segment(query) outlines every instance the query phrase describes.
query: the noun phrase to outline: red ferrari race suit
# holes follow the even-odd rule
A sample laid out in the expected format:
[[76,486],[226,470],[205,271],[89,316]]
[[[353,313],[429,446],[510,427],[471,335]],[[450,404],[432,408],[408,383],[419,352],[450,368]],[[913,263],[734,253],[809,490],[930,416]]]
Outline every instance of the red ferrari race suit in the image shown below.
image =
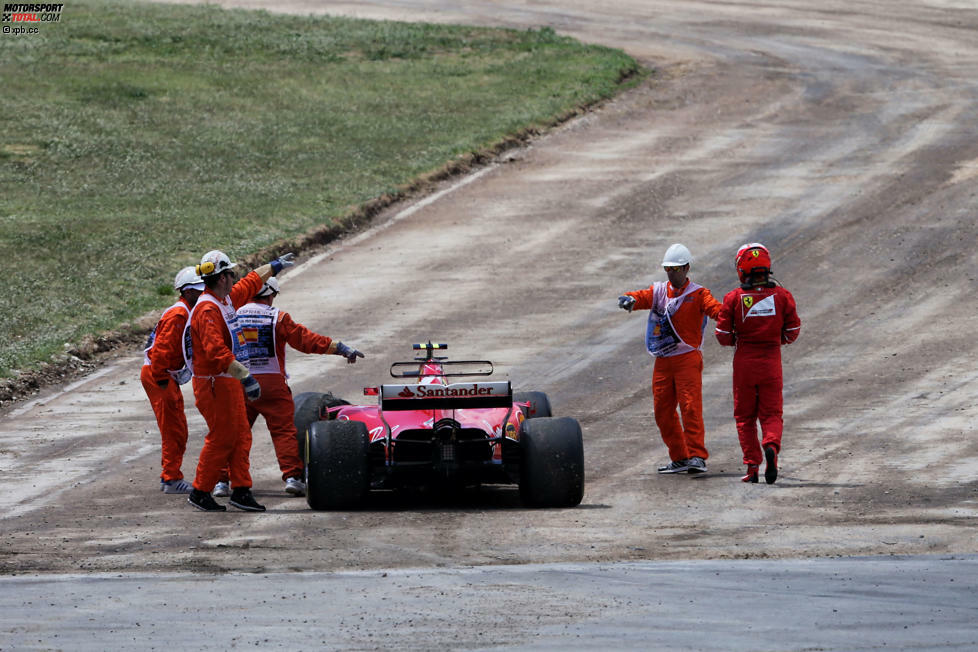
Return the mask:
[[318,334],[295,322],[289,314],[271,306],[253,302],[238,309],[237,313],[248,348],[249,369],[261,386],[260,399],[246,404],[249,425],[253,425],[259,414],[264,417],[271,436],[283,479],[302,478],[304,469],[299,450],[294,419],[294,405],[291,391],[287,383],[288,376],[285,369],[285,344],[303,353],[326,354],[332,342],[331,338]]
[[[649,289],[624,293],[636,299],[633,309],[650,309],[646,338],[648,352],[655,357],[652,386],[655,420],[672,461],[686,460],[692,457],[708,458],[702,410],[702,372],[703,362],[701,349],[707,317],[716,319],[722,307],[707,289],[688,280],[681,288],[677,289],[667,282],[655,282]],[[677,412],[677,404],[682,417],[682,423]]]
[[209,429],[200,454],[193,487],[200,491],[211,492],[224,469],[230,469],[230,481],[235,488],[251,488],[252,484],[249,467],[249,461],[252,439],[245,406],[245,398],[241,383],[226,372],[235,359],[248,366],[247,352],[235,310],[258,292],[265,281],[253,270],[234,285],[228,297],[222,300],[208,289],[201,294],[191,315],[185,340],[185,354],[188,366],[193,372],[193,386],[196,406],[204,418]]
[[140,374],[142,384],[154,411],[161,435],[161,481],[168,482],[180,480],[184,477],[181,469],[188,438],[188,429],[184,408],[184,401],[180,386],[190,377],[185,368],[182,347],[182,337],[190,312],[189,304],[182,298],[164,312],[147,341],[144,353],[144,363]]
[[[723,309],[714,330],[720,345],[736,346],[733,361],[733,383],[734,415],[745,464],[758,466],[763,460],[762,448],[771,445],[780,453],[783,428],[782,409],[782,382],[781,345],[793,342],[799,336],[801,324],[792,294],[781,286],[755,287],[747,290],[738,288],[724,296]],[[757,421],[761,425],[762,443],[758,442]]]

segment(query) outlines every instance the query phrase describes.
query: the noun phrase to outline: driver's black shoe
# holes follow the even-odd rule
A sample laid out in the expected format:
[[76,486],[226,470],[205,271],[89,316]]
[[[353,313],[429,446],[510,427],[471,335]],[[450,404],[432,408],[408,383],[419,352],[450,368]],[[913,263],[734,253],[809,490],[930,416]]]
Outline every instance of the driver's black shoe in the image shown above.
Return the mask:
[[747,464],[747,470],[746,475],[742,477],[741,481],[745,483],[758,483],[759,465],[755,464]]
[[778,476],[778,451],[772,446],[770,445],[764,448],[764,453],[766,461],[765,478],[767,484],[774,484]]
[[196,489],[192,489],[188,497],[188,503],[200,510],[205,511],[226,511],[226,506],[220,504],[215,501],[209,492],[200,491]]
[[232,492],[231,496],[229,500],[229,504],[239,509],[247,511],[254,511],[258,512],[267,510],[265,507],[257,502],[249,488],[235,488]]

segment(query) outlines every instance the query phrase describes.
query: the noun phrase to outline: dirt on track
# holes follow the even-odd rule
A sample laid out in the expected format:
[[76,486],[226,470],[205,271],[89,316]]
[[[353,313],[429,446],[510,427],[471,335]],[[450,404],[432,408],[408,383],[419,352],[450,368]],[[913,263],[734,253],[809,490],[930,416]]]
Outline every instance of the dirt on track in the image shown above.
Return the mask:
[[[257,496],[269,512],[205,514],[158,490],[159,440],[152,414],[137,377],[142,358],[130,353],[82,380],[7,410],[0,420],[0,572],[175,570],[219,572],[447,566],[558,561],[974,553],[978,494],[978,379],[972,321],[978,229],[978,13],[970,2],[881,0],[740,2],[542,0],[538,2],[366,0],[359,2],[274,2],[275,11],[553,29],[583,40],[622,48],[657,71],[645,84],[416,203],[395,206],[366,232],[338,243],[285,274],[278,304],[300,322],[359,347],[368,357],[351,368],[338,359],[291,354],[293,391],[330,390],[356,400],[363,386],[384,382],[390,362],[410,358],[409,344],[428,339],[449,342],[452,356],[490,358],[516,388],[548,392],[556,413],[579,418],[585,433],[587,492],[580,508],[524,510],[512,488],[492,488],[448,500],[419,496],[376,495],[363,511],[318,513],[284,494],[265,427],[256,427],[252,463]],[[651,360],[642,348],[643,316],[617,310],[616,295],[663,278],[659,257],[671,242],[684,242],[696,256],[691,276],[720,296],[735,285],[732,256],[740,243],[758,240],[772,248],[777,276],[796,296],[804,327],[799,341],[784,350],[786,423],[781,476],[775,486],[742,484],[740,453],[732,418],[731,352],[706,339],[704,397],[710,474],[695,478],[654,473],[667,456],[651,418]],[[187,395],[192,441],[183,469],[191,478],[205,428]],[[223,6],[262,7],[268,2],[220,2]]]

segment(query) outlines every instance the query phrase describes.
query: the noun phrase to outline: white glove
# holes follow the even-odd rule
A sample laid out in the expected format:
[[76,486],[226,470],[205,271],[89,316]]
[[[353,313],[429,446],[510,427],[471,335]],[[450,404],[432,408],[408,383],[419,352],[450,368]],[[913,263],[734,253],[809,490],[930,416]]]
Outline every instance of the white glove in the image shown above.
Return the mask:
[[237,360],[233,360],[226,371],[231,376],[242,381],[251,374],[248,368]]

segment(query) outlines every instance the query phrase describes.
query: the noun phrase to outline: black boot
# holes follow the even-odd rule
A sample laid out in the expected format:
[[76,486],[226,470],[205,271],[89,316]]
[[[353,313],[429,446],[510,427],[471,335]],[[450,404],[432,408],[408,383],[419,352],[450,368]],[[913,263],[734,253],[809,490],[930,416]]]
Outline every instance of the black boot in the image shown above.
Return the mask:
[[774,484],[778,476],[778,451],[772,446],[770,445],[764,448],[764,452],[766,461],[765,478],[767,484]]
[[253,511],[260,512],[265,511],[266,508],[255,500],[250,488],[234,488],[229,501],[230,505],[245,511]]
[[196,508],[203,511],[226,511],[226,506],[220,504],[215,501],[209,492],[193,489],[188,496],[188,502]]

